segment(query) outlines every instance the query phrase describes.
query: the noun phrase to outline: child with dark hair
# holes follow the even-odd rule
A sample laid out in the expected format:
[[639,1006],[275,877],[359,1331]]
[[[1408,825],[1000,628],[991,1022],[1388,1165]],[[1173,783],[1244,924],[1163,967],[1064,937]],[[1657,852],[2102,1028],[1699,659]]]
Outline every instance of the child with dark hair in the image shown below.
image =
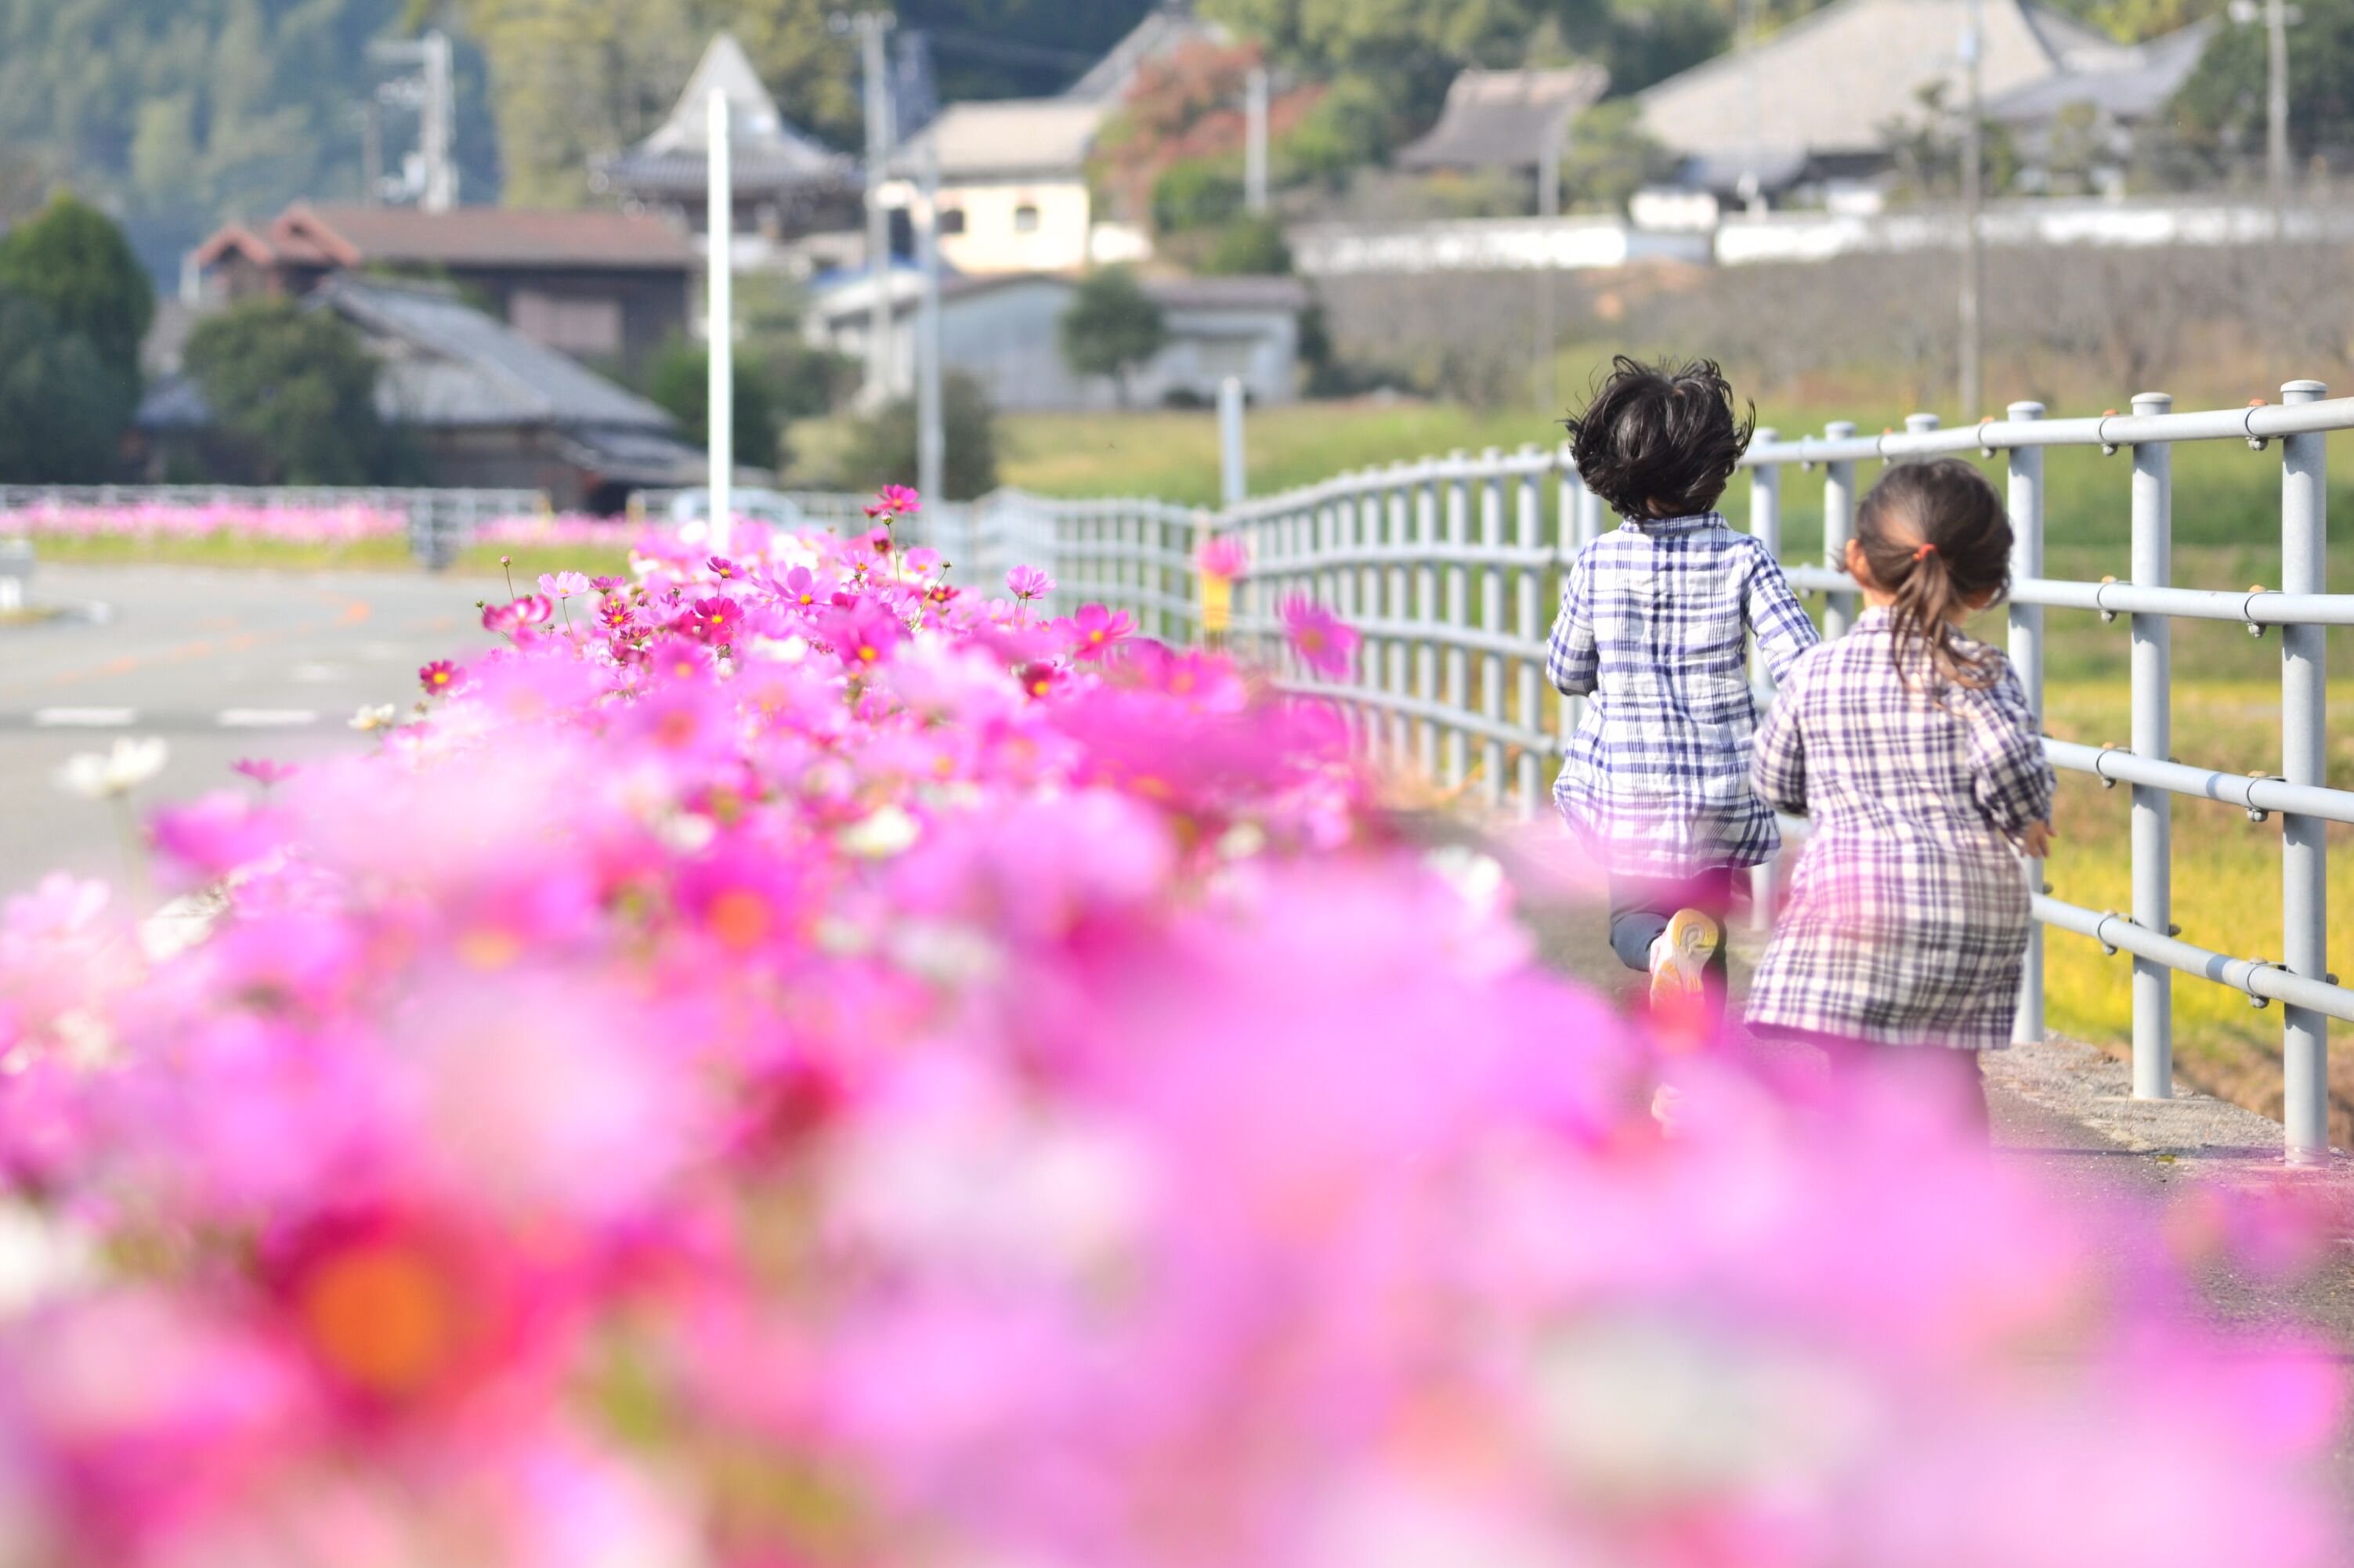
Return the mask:
[[1774,815],[1749,787],[1750,745],[1755,716],[1744,654],[1751,633],[1777,680],[1818,638],[1771,553],[1712,511],[1746,447],[1755,418],[1736,414],[1730,386],[1712,361],[1653,368],[1622,356],[1584,412],[1567,421],[1580,477],[1618,513],[1621,526],[1583,548],[1573,564],[1549,646],[1548,673],[1560,691],[1590,697],[1555,787],[1556,803],[1604,866],[1609,880],[1611,947],[1625,965],[1649,973],[1653,1010],[1698,1025],[1722,1008],[1724,929],[1737,875],[1771,857],[1779,844]]
[[1810,816],[1814,832],[1746,1002],[1753,1033],[1807,1039],[1832,1052],[1835,1065],[1868,1059],[1878,1046],[1954,1047],[1918,1060],[1951,1068],[1981,1125],[1986,1108],[1975,1053],[2009,1043],[2031,913],[2019,859],[2048,853],[2054,783],[2034,715],[2001,652],[1962,633],[1960,622],[1994,603],[2008,588],[2011,530],[1996,491],[1971,465],[1949,459],[1891,468],[1861,503],[1845,561],[1870,605],[1849,635],[1800,658],[1758,735],[1753,777],[1758,794],[1779,809]]

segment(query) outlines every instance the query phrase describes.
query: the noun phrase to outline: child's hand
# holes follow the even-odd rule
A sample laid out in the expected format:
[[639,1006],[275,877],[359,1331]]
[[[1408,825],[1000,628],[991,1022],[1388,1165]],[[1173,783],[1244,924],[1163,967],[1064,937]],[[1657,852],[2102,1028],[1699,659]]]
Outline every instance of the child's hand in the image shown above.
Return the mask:
[[2021,834],[2019,846],[2021,853],[2029,858],[2042,859],[2048,856],[2052,845],[2058,836],[2054,828],[2049,821],[2037,821],[2029,824]]

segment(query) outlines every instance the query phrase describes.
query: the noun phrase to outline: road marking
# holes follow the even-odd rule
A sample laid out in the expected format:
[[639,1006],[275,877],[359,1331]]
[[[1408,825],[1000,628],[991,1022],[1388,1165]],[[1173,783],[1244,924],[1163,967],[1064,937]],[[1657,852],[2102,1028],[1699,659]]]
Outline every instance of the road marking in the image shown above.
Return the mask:
[[119,727],[130,726],[137,717],[137,710],[126,707],[50,707],[35,710],[32,721],[37,727]]
[[217,722],[223,727],[289,727],[311,725],[317,721],[316,711],[289,709],[230,708],[218,712]]

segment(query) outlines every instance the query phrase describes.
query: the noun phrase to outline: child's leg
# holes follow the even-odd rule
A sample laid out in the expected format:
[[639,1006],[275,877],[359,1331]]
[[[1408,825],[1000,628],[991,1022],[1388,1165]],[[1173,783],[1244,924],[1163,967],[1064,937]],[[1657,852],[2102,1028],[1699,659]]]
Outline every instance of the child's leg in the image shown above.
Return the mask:
[[1677,912],[1689,908],[1708,916],[1718,927],[1720,938],[1702,972],[1712,1017],[1722,1016],[1729,973],[1723,933],[1730,916],[1736,873],[1733,868],[1712,867],[1687,878],[1671,879],[1610,876],[1610,938],[1613,951],[1628,969],[1646,972],[1650,967],[1652,947]]

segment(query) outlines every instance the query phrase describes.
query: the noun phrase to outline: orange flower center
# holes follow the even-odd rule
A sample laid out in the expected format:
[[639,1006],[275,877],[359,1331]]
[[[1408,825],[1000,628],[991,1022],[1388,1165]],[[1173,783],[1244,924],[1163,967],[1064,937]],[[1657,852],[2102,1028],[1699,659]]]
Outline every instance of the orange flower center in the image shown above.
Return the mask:
[[424,1258],[397,1244],[375,1243],[342,1251],[312,1271],[303,1283],[297,1308],[316,1352],[344,1379],[374,1393],[397,1397],[417,1393],[447,1365],[454,1348],[455,1326],[446,1282]]
[[757,893],[744,889],[735,889],[719,895],[711,905],[706,916],[711,931],[726,947],[746,951],[758,945],[771,930],[772,916],[768,902]]

